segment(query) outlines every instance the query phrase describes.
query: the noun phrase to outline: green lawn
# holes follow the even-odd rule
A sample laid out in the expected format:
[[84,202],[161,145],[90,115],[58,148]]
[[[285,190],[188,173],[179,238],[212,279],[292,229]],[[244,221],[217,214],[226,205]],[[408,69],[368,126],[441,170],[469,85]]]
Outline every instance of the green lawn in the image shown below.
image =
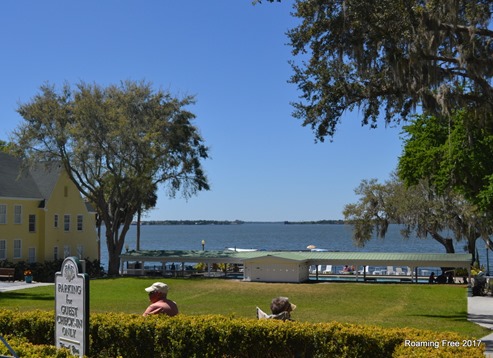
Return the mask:
[[[352,283],[320,283],[298,284],[257,283],[218,279],[165,279],[170,287],[169,297],[178,303],[181,313],[188,315],[217,314],[238,317],[255,317],[256,305],[268,312],[271,299],[276,296],[285,296],[298,306],[292,316],[296,321],[317,322],[337,321],[341,322],[374,325],[385,327],[409,327],[441,331],[452,331],[476,338],[486,336],[490,331],[467,321],[467,289],[461,285],[372,284]],[[152,278],[119,278],[94,280],[90,281],[90,312],[122,312],[140,314],[144,311],[148,303],[145,288],[158,279]],[[27,310],[35,309],[50,310],[54,308],[54,286],[48,286],[0,293],[0,308]]]

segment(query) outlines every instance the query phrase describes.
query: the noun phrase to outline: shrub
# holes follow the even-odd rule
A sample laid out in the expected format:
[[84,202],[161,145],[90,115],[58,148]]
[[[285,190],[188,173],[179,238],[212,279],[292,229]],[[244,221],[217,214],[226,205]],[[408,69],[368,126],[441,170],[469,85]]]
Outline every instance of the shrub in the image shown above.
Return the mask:
[[[65,349],[58,349],[52,345],[36,345],[31,343],[24,337],[19,337],[11,335],[6,335],[4,337],[14,351],[19,357],[28,358],[50,357],[51,358],[73,358],[69,350]],[[7,347],[0,343],[0,356],[4,357],[10,357],[11,354]]]
[[[144,317],[137,315],[118,313],[103,313],[90,315],[89,340],[90,356],[107,357],[226,357],[230,358],[271,357],[445,357],[466,356],[470,358],[484,358],[483,346],[475,340],[470,340],[455,333],[443,333],[413,329],[386,329],[379,327],[331,322],[315,324],[289,321],[265,320],[258,320],[211,315],[192,316],[180,315],[173,317],[162,315]],[[23,357],[65,357],[64,352],[54,351],[54,314],[43,311],[23,312],[0,310],[0,334],[8,334],[24,338],[16,346],[23,350]],[[37,355],[29,355],[37,349]]]

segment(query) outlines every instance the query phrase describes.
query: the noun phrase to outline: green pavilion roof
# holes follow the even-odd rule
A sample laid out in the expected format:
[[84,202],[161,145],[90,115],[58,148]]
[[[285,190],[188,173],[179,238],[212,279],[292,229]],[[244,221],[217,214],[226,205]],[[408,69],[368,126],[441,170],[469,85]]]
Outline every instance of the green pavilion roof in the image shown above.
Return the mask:
[[121,255],[122,261],[172,262],[177,262],[242,263],[246,261],[261,259],[266,261],[270,257],[281,259],[306,262],[310,264],[357,265],[386,266],[385,265],[419,267],[468,267],[472,262],[472,254],[422,253],[392,253],[358,252],[322,252],[300,251],[248,251],[248,252],[197,250],[133,250]]

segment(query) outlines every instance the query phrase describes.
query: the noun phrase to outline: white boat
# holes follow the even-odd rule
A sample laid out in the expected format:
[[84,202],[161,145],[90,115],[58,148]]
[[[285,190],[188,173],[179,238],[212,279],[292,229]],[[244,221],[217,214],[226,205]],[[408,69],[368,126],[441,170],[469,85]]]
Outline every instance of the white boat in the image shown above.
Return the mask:
[[258,249],[247,249],[239,248],[233,247],[235,248],[228,248],[226,249],[230,251],[241,252],[251,252],[258,251]]

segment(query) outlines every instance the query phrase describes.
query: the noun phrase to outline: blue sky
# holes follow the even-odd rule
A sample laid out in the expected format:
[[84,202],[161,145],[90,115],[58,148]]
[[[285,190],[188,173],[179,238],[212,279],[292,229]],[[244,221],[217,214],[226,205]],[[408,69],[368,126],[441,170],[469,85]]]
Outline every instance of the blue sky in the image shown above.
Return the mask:
[[357,201],[354,191],[362,179],[377,178],[384,181],[395,168],[401,151],[400,128],[386,128],[382,122],[377,130],[361,126],[358,112],[349,113],[344,116],[333,142],[315,143],[311,129],[302,127],[300,121],[292,117],[291,101],[296,101],[299,93],[294,85],[287,82],[292,72],[288,62],[292,57],[285,32],[298,23],[290,14],[293,1],[252,6],[251,0],[195,0],[163,1],[96,0],[74,1],[5,0],[0,3],[0,140],[8,140],[10,132],[22,122],[16,111],[18,104],[27,101],[37,93],[40,85],[46,82],[58,85],[83,81],[107,85],[128,79],[151,81],[156,88],[168,90],[177,95],[195,95],[197,102],[191,109],[197,116],[196,124],[210,149],[211,158],[203,163],[212,188],[186,201],[179,196],[170,200],[161,189],[156,208],[147,214],[146,220],[175,219],[195,219],[263,221],[341,219],[344,205]]

